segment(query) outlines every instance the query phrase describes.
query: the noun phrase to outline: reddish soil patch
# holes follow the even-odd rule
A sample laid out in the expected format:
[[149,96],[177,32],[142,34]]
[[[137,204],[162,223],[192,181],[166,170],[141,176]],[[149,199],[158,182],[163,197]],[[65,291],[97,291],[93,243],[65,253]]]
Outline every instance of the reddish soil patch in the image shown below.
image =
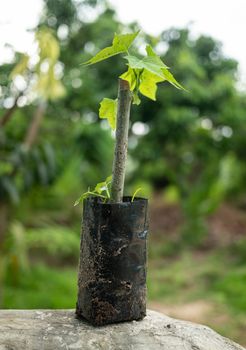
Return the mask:
[[181,209],[178,205],[173,205],[165,203],[161,197],[155,196],[153,200],[151,201],[150,206],[150,231],[155,234],[159,235],[164,233],[170,235],[176,234],[178,229],[182,226],[183,220]]
[[[246,210],[236,207],[228,203],[223,203],[217,210],[216,212],[207,219],[208,234],[207,239],[209,242],[209,246],[223,247],[231,244],[246,234]],[[179,234],[185,219],[182,217],[182,211],[179,205],[168,204],[159,196],[155,196],[150,205],[150,231],[154,236],[159,238],[162,235],[168,236],[173,238]]]
[[246,210],[244,210],[234,207],[230,204],[224,203],[218,209],[208,220],[208,227],[210,238],[212,238],[216,246],[224,246],[228,245],[232,243],[246,234]]
[[157,302],[150,302],[148,306],[150,308],[171,317],[188,321],[200,323],[206,323],[211,316],[213,312],[214,306],[213,304],[203,300],[198,300],[193,302],[177,305],[169,305]]

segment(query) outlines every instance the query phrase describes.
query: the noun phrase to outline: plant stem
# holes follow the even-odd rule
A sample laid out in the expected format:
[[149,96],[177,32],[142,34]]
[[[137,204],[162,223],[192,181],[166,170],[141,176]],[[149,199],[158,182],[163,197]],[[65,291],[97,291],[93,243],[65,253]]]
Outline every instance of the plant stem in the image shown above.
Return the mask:
[[113,202],[121,202],[123,197],[124,185],[125,174],[127,154],[129,121],[131,103],[132,99],[129,84],[126,80],[119,79],[118,92],[118,104],[116,126],[116,139],[114,155],[112,177],[111,193],[111,197]]

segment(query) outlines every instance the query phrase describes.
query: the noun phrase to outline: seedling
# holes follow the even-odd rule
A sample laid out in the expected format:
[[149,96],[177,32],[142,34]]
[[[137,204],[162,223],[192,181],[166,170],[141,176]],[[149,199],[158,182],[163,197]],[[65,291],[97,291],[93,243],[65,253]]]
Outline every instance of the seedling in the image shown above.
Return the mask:
[[[99,117],[103,119],[107,119],[112,130],[116,130],[116,139],[113,164],[112,176],[108,177],[104,182],[97,184],[94,190],[85,192],[75,203],[75,206],[86,198],[91,195],[100,197],[105,201],[109,200],[114,203],[121,202],[123,197],[126,162],[127,156],[128,134],[130,112],[131,104],[139,105],[141,103],[140,94],[146,96],[155,102],[156,98],[157,84],[166,81],[173,85],[175,88],[185,90],[177,81],[171,73],[169,69],[153,49],[150,45],[146,45],[146,56],[142,57],[136,56],[130,53],[130,48],[140,31],[134,33],[128,34],[115,35],[111,46],[104,48],[93,57],[83,64],[86,66],[92,65],[116,55],[123,54],[126,61],[127,71],[119,76],[118,97],[114,99],[105,98],[101,101],[99,111]],[[138,191],[137,189],[132,197],[133,201]]]
[[76,204],[91,196],[98,196],[101,200],[86,200],[84,204],[83,223],[82,231],[78,283],[78,296],[76,310],[77,317],[86,319],[94,325],[105,325],[111,323],[124,321],[141,320],[146,314],[146,267],[148,224],[148,199],[135,197],[140,189],[136,190],[132,197],[123,197],[128,138],[128,133],[131,103],[140,105],[140,94],[154,100],[156,99],[157,84],[166,80],[179,89],[183,89],[170,72],[169,69],[155,52],[150,45],[146,45],[146,57],[135,56],[129,52],[131,45],[139,33],[137,32],[131,34],[115,35],[111,46],[103,49],[83,65],[95,64],[112,56],[123,53],[128,70],[119,76],[118,95],[116,99],[105,98],[100,102],[99,117],[107,119],[112,129],[116,131],[116,138],[113,165],[112,176],[97,185],[93,191],[89,190],[80,197]]

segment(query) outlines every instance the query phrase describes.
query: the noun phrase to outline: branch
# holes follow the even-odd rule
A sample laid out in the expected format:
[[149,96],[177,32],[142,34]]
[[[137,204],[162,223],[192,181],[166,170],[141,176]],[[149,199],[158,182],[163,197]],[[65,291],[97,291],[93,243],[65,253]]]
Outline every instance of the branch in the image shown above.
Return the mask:
[[[35,141],[36,137],[37,137],[38,131],[42,121],[46,107],[46,103],[45,102],[41,102],[38,106],[33,116],[33,118],[31,124],[28,129],[24,140],[23,143],[24,146],[27,151],[30,150],[31,147]],[[17,165],[16,164],[9,176],[12,177],[16,176],[19,170],[19,166]]]
[[111,193],[113,202],[121,202],[123,195],[126,164],[127,155],[128,137],[129,122],[131,102],[132,98],[128,82],[119,78],[118,93],[118,105],[116,127],[116,141],[114,155],[112,176],[112,180]]
[[[11,108],[7,110],[3,116],[1,117],[0,122],[0,127],[2,127],[8,122],[9,122],[14,113],[15,109],[16,111],[18,99],[24,95],[28,89],[28,82],[27,84],[27,88],[22,91],[21,91],[15,99],[14,104]],[[28,81],[29,83],[29,80]]]
[[5,114],[1,117],[0,122],[0,126],[3,127],[11,118],[13,114],[17,107],[17,102],[18,98],[22,95],[21,94],[17,96],[14,102],[14,105],[9,109],[5,112]]
[[28,129],[24,142],[24,146],[28,149],[30,149],[32,145],[33,145],[38,134],[39,129],[43,118],[46,107],[46,103],[45,102],[41,102],[38,106],[36,110],[29,128]]

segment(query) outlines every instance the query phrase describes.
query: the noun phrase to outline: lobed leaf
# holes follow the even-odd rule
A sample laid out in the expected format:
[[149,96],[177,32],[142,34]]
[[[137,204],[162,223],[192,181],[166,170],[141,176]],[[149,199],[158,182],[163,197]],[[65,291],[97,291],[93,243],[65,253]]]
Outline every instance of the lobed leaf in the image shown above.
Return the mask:
[[138,90],[140,81],[139,81],[141,73],[141,70],[135,69],[130,68],[132,67],[128,67],[128,70],[120,76],[120,78],[125,80],[128,81],[130,88],[131,91],[133,91],[132,98],[133,96],[133,104],[138,105],[142,102],[141,101],[138,95]]
[[174,77],[171,72],[167,69],[163,69],[163,73],[165,77],[166,80],[174,86],[179,89],[181,89],[187,91]]
[[165,79],[162,72],[162,69],[167,67],[157,54],[154,51],[150,45],[146,46],[147,57],[145,57],[141,59],[135,56],[131,55],[127,55],[125,58],[128,62],[129,67],[132,69],[136,70],[141,70],[145,69],[156,75],[161,77],[161,78]]
[[[88,188],[88,191],[84,193],[75,201],[74,206],[75,206],[82,202],[82,204],[84,200],[90,196],[97,196],[102,198],[105,200],[109,199],[110,197],[110,191],[109,186],[112,181],[112,176],[108,176],[105,181],[99,183],[95,186],[94,190],[90,190],[90,188]],[[105,192],[105,195],[102,194],[102,192]]]
[[154,52],[153,48],[149,45],[147,45],[146,48],[146,52],[149,57],[155,57],[156,61],[158,61],[160,65],[164,68],[168,68],[161,59],[160,56],[159,56]]
[[117,99],[113,100],[108,98],[104,98],[100,103],[99,113],[99,117],[103,119],[108,119],[109,124],[112,129],[115,130],[116,126],[117,105]]
[[128,81],[130,88],[131,92],[132,91],[136,88],[137,84],[137,75],[135,71],[135,70],[130,67],[128,67],[128,70],[124,73],[121,75],[120,76],[121,79]]
[[156,75],[145,69],[141,75],[141,81],[139,87],[139,91],[145,96],[155,101],[156,99],[157,83],[164,81],[165,79],[162,78]]
[[165,78],[162,71],[163,66],[156,57],[152,56],[148,56],[141,59],[140,59],[137,57],[132,55],[128,55],[124,57],[128,62],[128,66],[133,69],[137,69],[139,70],[146,69],[153,73],[154,74],[160,76],[161,78]]
[[115,34],[112,44],[112,46],[107,47],[98,52],[96,55],[86,62],[82,64],[86,65],[89,65],[94,64],[101,61],[118,54],[125,52],[127,52],[132,43],[135,39],[136,37],[139,33],[139,31],[136,32],[131,34],[125,34],[119,35]]
[[[177,88],[185,90],[182,85],[178,82],[170,72],[167,67],[161,59],[154,51],[150,45],[146,46],[147,57],[141,59],[135,56],[131,55],[126,56],[125,59],[127,59],[129,68],[128,67],[128,71],[121,75],[121,77],[129,82],[131,90],[136,89],[140,91],[144,95],[152,100],[156,100],[157,83],[167,81]],[[136,99],[136,92],[135,97]]]

